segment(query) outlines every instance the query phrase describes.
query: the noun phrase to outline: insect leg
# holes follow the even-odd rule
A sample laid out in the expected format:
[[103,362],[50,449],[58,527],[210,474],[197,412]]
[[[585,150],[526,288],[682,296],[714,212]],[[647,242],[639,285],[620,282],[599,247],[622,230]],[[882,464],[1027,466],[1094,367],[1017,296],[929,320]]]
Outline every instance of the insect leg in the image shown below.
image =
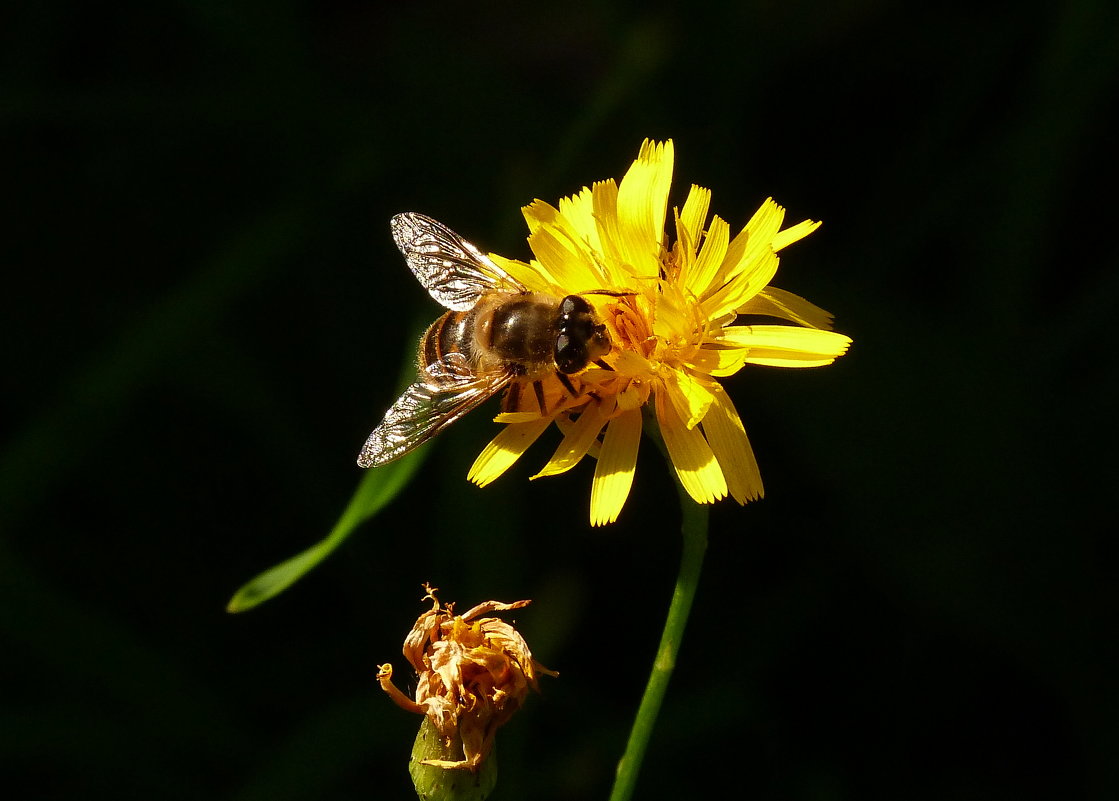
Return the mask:
[[509,386],[502,400],[502,412],[518,411],[521,399],[521,390],[522,384],[518,382],[512,382]]
[[570,380],[565,374],[557,370],[555,373],[560,382],[570,395],[570,396],[574,398],[579,396]]
[[543,386],[541,380],[535,380],[533,383],[533,387],[539,407],[541,415],[544,416],[547,414],[547,406],[545,398]]

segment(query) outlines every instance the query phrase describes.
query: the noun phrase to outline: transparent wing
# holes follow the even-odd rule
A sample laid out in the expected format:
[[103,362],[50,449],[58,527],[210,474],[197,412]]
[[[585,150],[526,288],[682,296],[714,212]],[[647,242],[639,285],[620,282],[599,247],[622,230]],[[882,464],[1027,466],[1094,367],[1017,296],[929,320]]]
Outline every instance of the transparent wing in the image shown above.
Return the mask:
[[358,457],[357,464],[362,468],[376,467],[401,457],[425,442],[505,387],[513,377],[513,372],[503,371],[481,376],[472,373],[461,354],[453,353],[428,367],[417,382],[411,385],[386,413],[382,422],[369,436]]
[[485,292],[495,289],[510,291],[526,291],[524,287],[471,244],[439,222],[418,213],[403,213],[393,217],[390,224],[395,243],[403,254],[411,271],[437,302],[449,309],[461,311],[470,309]]

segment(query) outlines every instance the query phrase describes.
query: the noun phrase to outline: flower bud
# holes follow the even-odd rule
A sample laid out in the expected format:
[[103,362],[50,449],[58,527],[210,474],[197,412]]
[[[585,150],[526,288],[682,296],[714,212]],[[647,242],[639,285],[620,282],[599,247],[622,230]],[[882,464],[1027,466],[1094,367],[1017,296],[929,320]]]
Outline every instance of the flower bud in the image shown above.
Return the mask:
[[456,734],[450,737],[442,736],[429,718],[425,717],[418,732],[409,761],[409,772],[420,801],[484,801],[495,787],[497,776],[496,749],[492,747],[486,759],[474,770],[447,769],[431,763],[444,763],[464,760],[464,752],[461,738]]

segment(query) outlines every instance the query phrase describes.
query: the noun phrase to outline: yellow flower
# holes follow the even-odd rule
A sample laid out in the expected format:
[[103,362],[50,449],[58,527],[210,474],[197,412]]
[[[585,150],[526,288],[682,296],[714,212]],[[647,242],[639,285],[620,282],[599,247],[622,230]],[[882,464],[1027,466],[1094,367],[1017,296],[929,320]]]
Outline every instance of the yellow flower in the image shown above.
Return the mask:
[[427,759],[422,763],[446,769],[477,769],[492,749],[496,732],[521,706],[529,688],[537,689],[537,674],[559,675],[536,662],[522,636],[512,625],[500,619],[480,615],[523,608],[530,603],[527,599],[508,604],[495,601],[482,602],[462,615],[453,615],[453,604],[443,607],[435,597],[436,590],[424,584],[433,607],[419,617],[405,641],[402,653],[418,674],[415,700],[409,699],[392,682],[391,664],[380,665],[378,679],[382,687],[397,704],[406,710],[423,714],[445,741],[444,753],[452,753],[461,748],[462,758],[453,760]]
[[[619,185],[609,178],[560,201],[558,208],[538,199],[522,210],[530,231],[528,241],[535,258],[528,263],[491,254],[490,259],[530,290],[558,297],[582,293],[607,326],[613,350],[580,375],[580,392],[572,398],[557,376],[542,382],[545,402],[508,396],[496,421],[508,424],[474,461],[467,478],[483,487],[504,473],[554,420],[565,435],[551,460],[533,478],[563,473],[590,453],[598,459],[592,486],[590,520],[594,526],[616,521],[631,488],[642,427],[642,407],[650,403],[676,472],[687,493],[699,503],[711,503],[729,495],[741,504],[763,495],[761,478],[743,423],[718,379],[732,375],[746,364],[791,367],[824,366],[846,351],[851,339],[830,330],[831,315],[800,297],[768,285],[778,266],[777,252],[813,232],[820,223],[807,220],[782,230],[784,209],[769,198],[733,239],[729,224],[718,216],[707,217],[711,191],[692,184],[682,209],[672,209],[673,241],[664,229],[674,158],[673,143],[646,141]],[[795,324],[736,324],[741,314],[775,318]]]

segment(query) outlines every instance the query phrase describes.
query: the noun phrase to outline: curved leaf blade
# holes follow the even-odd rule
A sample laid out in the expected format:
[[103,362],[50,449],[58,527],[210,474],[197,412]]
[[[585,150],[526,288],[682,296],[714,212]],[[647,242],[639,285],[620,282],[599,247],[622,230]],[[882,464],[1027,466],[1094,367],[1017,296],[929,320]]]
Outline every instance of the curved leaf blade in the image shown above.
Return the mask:
[[241,587],[230,600],[226,608],[229,613],[239,613],[249,610],[284,591],[328,556],[362,523],[375,515],[396,497],[409,482],[425,458],[427,447],[422,447],[400,459],[385,466],[367,471],[339,519],[326,537],[302,552],[264,571]]

